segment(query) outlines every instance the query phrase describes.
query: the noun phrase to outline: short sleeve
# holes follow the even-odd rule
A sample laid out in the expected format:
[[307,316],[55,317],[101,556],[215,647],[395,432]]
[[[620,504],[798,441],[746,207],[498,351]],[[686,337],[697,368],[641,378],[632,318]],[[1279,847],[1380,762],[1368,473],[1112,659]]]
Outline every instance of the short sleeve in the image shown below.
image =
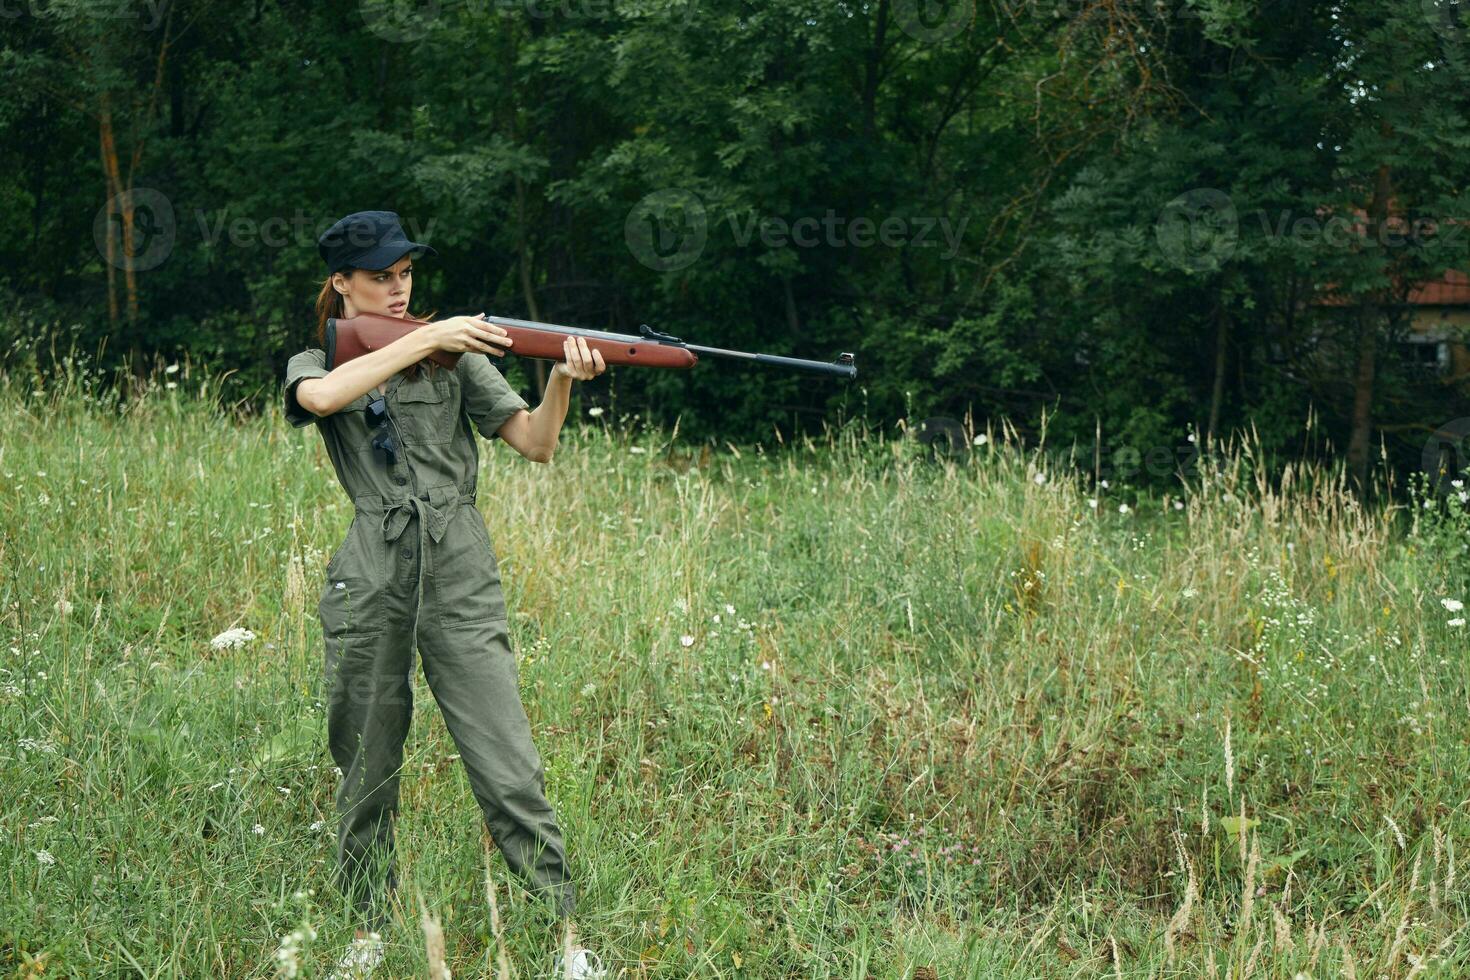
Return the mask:
[[455,368],[461,384],[462,402],[465,411],[485,439],[494,438],[502,425],[520,410],[529,408],[528,403],[513,389],[494,365],[490,363],[489,356],[478,352],[465,352]]
[[294,355],[288,362],[283,386],[284,396],[284,413],[287,420],[293,427],[299,428],[320,421],[321,417],[302,407],[297,400],[295,390],[298,383],[307,378],[317,378],[326,376],[328,372],[325,360],[325,350],[311,348]]

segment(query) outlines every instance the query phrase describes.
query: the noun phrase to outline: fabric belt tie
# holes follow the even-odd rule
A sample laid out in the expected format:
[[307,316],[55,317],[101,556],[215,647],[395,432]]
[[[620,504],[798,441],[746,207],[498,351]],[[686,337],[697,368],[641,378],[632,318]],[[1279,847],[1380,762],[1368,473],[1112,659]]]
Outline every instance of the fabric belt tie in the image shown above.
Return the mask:
[[453,497],[444,498],[440,506],[435,506],[427,494],[383,501],[382,531],[385,542],[392,543],[397,541],[413,517],[418,516],[419,541],[418,570],[415,591],[415,611],[411,639],[411,649],[417,650],[417,630],[423,599],[422,587],[427,554],[427,543],[430,538],[437,544],[441,541],[446,531],[450,514],[454,508],[443,505],[475,504],[477,493],[472,490]]

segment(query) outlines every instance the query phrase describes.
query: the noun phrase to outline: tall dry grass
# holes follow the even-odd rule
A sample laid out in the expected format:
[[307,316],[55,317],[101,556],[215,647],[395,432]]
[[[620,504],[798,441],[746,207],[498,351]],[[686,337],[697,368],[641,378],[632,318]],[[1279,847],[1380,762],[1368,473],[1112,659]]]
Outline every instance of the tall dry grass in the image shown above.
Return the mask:
[[[1294,465],[1270,478],[1251,439],[1207,448],[1196,471],[1166,496],[1092,485],[1067,458],[998,425],[939,459],[906,433],[868,434],[855,424],[791,445],[686,447],[672,434],[581,417],[569,423],[554,463],[540,467],[484,442],[479,501],[501,561],[526,703],[579,880],[581,936],[625,977],[1454,976],[1466,971],[1463,853],[1470,768],[1463,627],[1442,600],[1464,600],[1463,502],[1424,504],[1402,491],[1389,509],[1360,508],[1338,474]],[[0,896],[0,967],[22,976],[218,976],[321,975],[352,929],[329,885],[335,781],[322,732],[321,641],[314,610],[324,563],[352,518],[315,433],[219,406],[219,383],[183,370],[149,379],[119,403],[84,368],[57,379],[0,378],[0,568],[1,856],[10,873]],[[423,903],[398,909],[385,976],[428,975],[440,961],[455,976],[541,976],[556,951],[557,931],[493,857],[486,886],[482,825],[452,743],[421,679],[402,787],[399,869]],[[238,648],[210,644],[232,627],[254,634]]]

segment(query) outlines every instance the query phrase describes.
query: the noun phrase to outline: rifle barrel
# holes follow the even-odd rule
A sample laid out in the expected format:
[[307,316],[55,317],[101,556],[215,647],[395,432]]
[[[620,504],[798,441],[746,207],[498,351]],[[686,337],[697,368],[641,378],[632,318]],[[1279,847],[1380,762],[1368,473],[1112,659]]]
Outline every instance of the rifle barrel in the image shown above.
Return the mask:
[[837,361],[827,362],[776,355],[729,350],[692,344],[682,344],[689,349],[699,354],[705,354],[772,365],[806,370],[849,378],[857,377],[852,355],[847,353],[842,354]]

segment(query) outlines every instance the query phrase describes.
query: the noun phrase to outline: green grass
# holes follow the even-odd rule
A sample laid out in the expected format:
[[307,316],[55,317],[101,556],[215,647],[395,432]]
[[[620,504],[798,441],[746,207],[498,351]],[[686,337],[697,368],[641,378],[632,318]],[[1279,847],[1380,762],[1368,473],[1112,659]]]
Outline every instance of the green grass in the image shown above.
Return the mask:
[[[552,465],[538,466],[484,442],[479,501],[501,561],[525,700],[579,884],[581,933],[624,977],[1398,977],[1464,975],[1470,750],[1465,638],[1440,599],[1466,599],[1463,506],[1434,519],[1413,500],[1365,514],[1330,473],[1293,468],[1285,490],[1257,476],[1250,445],[1225,448],[1172,498],[1106,489],[1096,507],[1061,463],[1000,433],[948,460],[931,460],[914,440],[835,432],[824,442],[699,453],[664,433],[611,428],[573,417]],[[19,977],[267,977],[282,936],[308,922],[300,976],[319,976],[351,934],[331,887],[334,774],[325,744],[317,596],[324,564],[352,518],[315,431],[220,409],[216,382],[160,373],[121,402],[82,368],[58,378],[0,377],[0,786],[0,969]],[[493,975],[482,820],[421,673],[397,826],[402,894],[385,977],[427,976],[423,912],[440,920],[454,977]],[[507,958],[519,977],[542,977],[555,947],[549,920],[492,857]],[[212,650],[211,637],[239,625],[257,636],[240,650]]]

